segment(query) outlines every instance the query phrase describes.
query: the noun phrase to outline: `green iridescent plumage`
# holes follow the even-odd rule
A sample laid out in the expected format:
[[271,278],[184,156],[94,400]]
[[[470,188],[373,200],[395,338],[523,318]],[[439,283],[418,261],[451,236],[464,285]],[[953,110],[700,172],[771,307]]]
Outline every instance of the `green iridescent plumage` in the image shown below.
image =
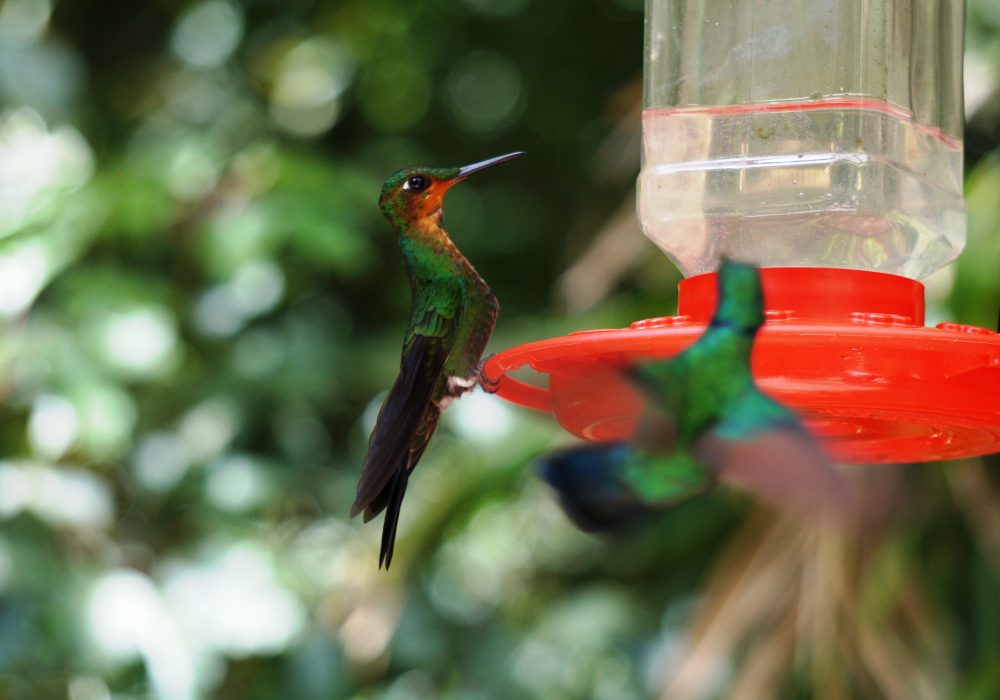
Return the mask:
[[846,502],[845,486],[792,412],[760,391],[755,384],[749,365],[756,333],[765,320],[759,271],[751,266],[724,260],[719,273],[719,305],[706,331],[690,348],[670,359],[638,365],[627,370],[628,376],[642,391],[650,404],[632,441],[580,447],[548,457],[541,464],[542,475],[556,489],[567,512],[586,530],[612,529],[646,516],[652,509],[666,507],[705,492],[718,478],[743,487],[782,508],[842,510]]
[[363,512],[366,522],[385,509],[380,561],[387,569],[391,562],[401,505],[409,475],[421,457],[443,411],[451,401],[474,387],[479,380],[479,363],[496,321],[499,305],[485,281],[452,242],[443,225],[443,198],[448,189],[473,173],[522,154],[514,153],[459,168],[407,168],[394,173],[384,182],[379,201],[384,216],[397,232],[411,292],[411,310],[404,338],[399,375],[384,401],[371,436],[351,516]]

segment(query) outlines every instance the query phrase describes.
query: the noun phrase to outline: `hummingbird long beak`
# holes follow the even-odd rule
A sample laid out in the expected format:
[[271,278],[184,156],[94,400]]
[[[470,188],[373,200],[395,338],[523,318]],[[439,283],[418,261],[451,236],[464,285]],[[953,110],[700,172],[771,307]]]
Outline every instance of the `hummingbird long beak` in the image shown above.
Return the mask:
[[452,179],[456,182],[462,180],[472,174],[493,166],[513,159],[521,156],[526,153],[522,151],[517,151],[460,167],[458,174]]

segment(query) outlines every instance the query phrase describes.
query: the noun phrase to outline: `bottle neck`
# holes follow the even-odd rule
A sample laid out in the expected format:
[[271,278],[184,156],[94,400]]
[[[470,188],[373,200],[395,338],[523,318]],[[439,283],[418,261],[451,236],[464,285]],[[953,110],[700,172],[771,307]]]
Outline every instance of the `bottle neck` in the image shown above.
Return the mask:
[[[924,288],[921,282],[902,276],[870,271],[834,268],[783,267],[761,269],[761,279],[764,292],[764,302],[767,320],[795,320],[819,322],[872,322],[891,325],[924,326]],[[709,321],[717,303],[717,273],[707,273],[682,280],[679,285],[678,314],[694,321]]]

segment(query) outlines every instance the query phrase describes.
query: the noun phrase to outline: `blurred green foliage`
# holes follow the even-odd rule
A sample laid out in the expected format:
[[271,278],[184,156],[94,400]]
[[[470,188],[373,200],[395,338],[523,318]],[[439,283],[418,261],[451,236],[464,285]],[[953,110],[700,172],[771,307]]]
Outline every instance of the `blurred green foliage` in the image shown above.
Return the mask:
[[[552,422],[477,393],[452,407],[411,484],[392,572],[376,571],[379,527],[346,520],[373,415],[395,374],[408,294],[393,236],[374,206],[381,179],[404,164],[456,165],[520,148],[529,156],[456,189],[447,202],[449,228],[502,300],[494,349],[579,328],[615,326],[673,310],[676,271],[652,251],[590,311],[568,315],[556,299],[558,277],[630,196],[636,170],[642,8],[639,0],[334,0],[155,0],[7,0],[0,5],[0,371],[4,403],[0,473],[0,698],[391,698],[594,698],[616,700],[654,696],[691,657],[699,608],[741,582],[734,560],[766,529],[745,500],[730,493],[686,505],[632,538],[604,543],[575,532],[527,468],[533,456],[567,439]],[[861,617],[837,644],[815,644],[811,654],[777,654],[781,697],[1000,697],[1000,561],[994,479],[975,462],[891,470],[903,504],[884,540],[831,550],[853,584],[837,594]],[[931,310],[963,322],[993,325],[1000,295],[998,101],[1000,1],[970,2],[969,50],[983,96],[970,116],[970,254],[932,286]],[[746,635],[702,664],[707,680],[683,697],[727,697],[758,662],[756,638],[785,627],[784,607],[763,607]],[[780,552],[813,552],[815,541],[792,539]],[[873,623],[885,640],[864,636]]]

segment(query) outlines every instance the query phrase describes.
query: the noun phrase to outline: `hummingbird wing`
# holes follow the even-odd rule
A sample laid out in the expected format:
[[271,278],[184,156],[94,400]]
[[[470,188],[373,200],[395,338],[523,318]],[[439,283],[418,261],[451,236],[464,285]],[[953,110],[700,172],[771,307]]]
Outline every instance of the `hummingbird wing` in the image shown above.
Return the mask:
[[[450,351],[453,319],[440,314],[434,305],[424,306],[418,320],[408,332],[404,344],[399,373],[381,408],[370,438],[356,497],[351,513],[352,517],[377,502],[381,507],[366,513],[366,521],[374,516],[389,502],[387,490],[391,485],[399,470],[411,468],[414,463],[413,456],[419,457],[436,423],[435,419],[428,428],[425,417],[432,406],[436,391],[441,383],[445,365]],[[419,436],[419,446],[414,450],[414,438]],[[420,430],[422,423],[425,428],[422,436]]]
[[585,447],[568,451],[544,462],[543,476],[557,491],[564,509],[583,530],[603,531],[628,526],[656,510],[667,508],[702,493],[712,485],[713,478],[708,470],[695,462],[689,453],[678,448],[677,417],[675,413],[682,378],[680,365],[673,359],[627,368],[627,375],[645,395],[646,403],[632,438],[626,443]]
[[563,450],[540,460],[539,473],[554,489],[565,512],[582,529],[589,532],[605,532],[623,529],[640,522],[657,510],[668,508],[702,493],[712,486],[713,477],[707,469],[695,461],[689,453],[676,450],[676,426],[672,416],[655,405],[650,405],[641,417],[632,441],[589,445]]
[[539,460],[536,467],[539,474],[554,490],[564,511],[579,528],[587,532],[607,532],[625,528],[642,520],[650,511],[620,477],[620,467],[629,457],[629,446],[625,441],[573,447],[550,454]]
[[351,516],[363,511],[366,523],[385,509],[380,557],[380,567],[384,561],[387,569],[391,561],[401,506],[410,473],[422,454],[437,424],[440,411],[436,403],[445,384],[445,367],[454,343],[455,320],[462,310],[460,300],[447,295],[448,288],[428,287],[415,296],[410,328],[405,338],[399,374],[381,408],[371,436]]
[[[431,401],[435,387],[440,378],[448,354],[438,340],[416,334],[403,355],[400,372],[381,408],[369,442],[369,446],[351,513],[352,517],[376,501],[392,480],[398,470],[409,465],[412,440]],[[378,513],[380,509],[366,515],[366,521]]]
[[782,410],[778,416],[747,430],[747,416],[727,416],[717,425],[703,433],[694,447],[695,457],[723,481],[749,491],[778,509],[804,515],[825,514],[840,518],[846,516],[851,505],[848,486],[843,476],[835,470],[814,439],[793,414],[761,394],[762,398]]
[[[432,403],[411,443],[408,460],[409,469],[404,471],[410,472],[420,459],[441,414]],[[372,501],[364,507],[364,522],[368,522],[373,519],[388,506],[395,489],[395,485],[391,488],[387,487],[382,489]]]
[[609,532],[625,529],[642,521],[656,511],[674,506],[704,492],[712,483],[712,475],[685,453],[652,455],[636,450],[631,443],[616,442],[570,448],[545,457],[537,464],[540,475],[555,491],[563,509],[579,528],[588,532]]

